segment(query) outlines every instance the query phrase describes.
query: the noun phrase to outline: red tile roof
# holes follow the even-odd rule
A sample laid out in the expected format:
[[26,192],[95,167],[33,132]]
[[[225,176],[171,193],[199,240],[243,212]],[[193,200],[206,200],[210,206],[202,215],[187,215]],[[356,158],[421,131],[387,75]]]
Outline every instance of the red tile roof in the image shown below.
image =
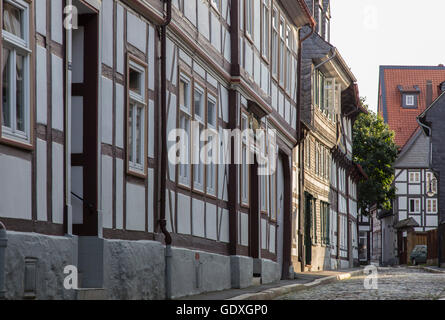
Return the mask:
[[[426,101],[426,89],[427,81],[432,81],[432,102],[440,95],[439,86],[445,79],[445,67],[441,66],[436,67],[406,66],[381,66],[380,71],[379,100],[378,113],[382,115],[388,125],[396,134],[395,139],[398,146],[402,149],[419,125],[416,118],[428,107]],[[417,109],[407,109],[402,107],[402,95],[398,86],[405,88],[414,88],[416,85],[420,90]]]

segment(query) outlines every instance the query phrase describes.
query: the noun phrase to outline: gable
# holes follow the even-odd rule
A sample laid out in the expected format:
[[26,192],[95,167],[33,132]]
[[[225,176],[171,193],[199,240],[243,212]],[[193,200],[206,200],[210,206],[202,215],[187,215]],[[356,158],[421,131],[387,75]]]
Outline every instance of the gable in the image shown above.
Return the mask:
[[405,147],[399,155],[395,163],[394,168],[429,168],[429,159],[430,139],[422,130],[418,130],[412,138],[408,142]]

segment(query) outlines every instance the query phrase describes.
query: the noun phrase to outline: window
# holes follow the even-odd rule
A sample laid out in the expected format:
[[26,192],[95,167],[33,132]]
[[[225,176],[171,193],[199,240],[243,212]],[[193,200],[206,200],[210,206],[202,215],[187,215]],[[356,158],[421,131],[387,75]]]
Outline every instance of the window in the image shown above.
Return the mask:
[[189,150],[190,140],[191,104],[191,87],[190,78],[182,74],[181,74],[179,82],[179,128],[183,131],[183,135],[181,137],[181,143],[185,143],[184,153],[180,155],[179,175],[178,180],[179,183],[185,186],[190,186],[190,157]]
[[318,32],[321,36],[322,32],[322,31],[323,27],[322,29],[323,15],[323,9],[321,5],[321,1],[319,2],[318,11]]
[[245,30],[247,35],[252,39],[253,37],[253,5],[252,1],[254,0],[245,0]]
[[409,175],[409,182],[412,183],[420,183],[420,172],[410,172]]
[[271,60],[272,58],[272,76],[276,79],[278,79],[278,65],[279,49],[278,51],[279,45],[279,27],[278,16],[278,12],[276,8],[273,8],[272,19],[272,55]]
[[269,0],[262,0],[262,53],[263,57],[267,60],[269,59],[269,50],[270,21],[270,9]]
[[329,246],[330,242],[330,207],[328,203],[322,202],[321,201],[321,206],[320,210],[321,214],[321,223],[322,243]]
[[426,206],[427,206],[426,211],[429,214],[436,214],[438,212],[437,209],[437,199],[427,199]]
[[288,25],[286,29],[286,51],[287,59],[286,57],[287,64],[286,71],[287,69],[286,76],[286,88],[287,92],[291,93],[291,85],[292,79],[291,81],[292,75],[292,51],[293,33],[289,25]]
[[420,199],[410,199],[409,202],[409,207],[410,213],[420,213],[421,208],[420,207],[421,203]]
[[[275,152],[275,164],[269,164],[270,173],[269,176],[269,187],[270,197],[269,195],[270,203],[270,219],[276,222],[277,216],[277,176],[276,172],[278,161],[276,145],[275,132],[267,130],[267,134],[269,140],[267,144],[268,146],[268,152]],[[272,170],[273,168],[274,166],[274,170]]]
[[432,191],[433,193],[437,194],[437,179],[434,178],[434,174],[430,172],[429,171],[426,175],[426,184],[425,189],[428,193],[428,191]]
[[214,144],[211,150],[207,156],[209,161],[207,167],[207,174],[206,172],[207,180],[207,193],[211,195],[216,196],[217,188],[216,189],[217,171],[217,165],[219,156],[217,150],[218,145],[217,132],[217,107],[216,98],[211,95],[208,95],[207,106],[207,127],[212,133],[208,138],[208,144]]
[[[244,205],[249,205],[249,188],[250,184],[249,173],[249,167],[248,163],[249,159],[249,151],[248,138],[247,134],[242,134],[242,148],[241,153],[242,157],[241,170],[241,203]],[[249,128],[248,119],[247,115],[243,113],[241,119],[241,129],[242,133],[246,133],[248,128]]]
[[281,87],[284,87],[285,81],[285,58],[286,54],[285,47],[285,22],[283,17],[281,17],[280,24],[280,47],[279,45],[280,50],[279,57],[280,55],[279,70],[279,82]]
[[194,88],[194,120],[192,132],[192,152],[193,174],[193,189],[204,192],[204,165],[200,156],[200,152],[204,146],[204,142],[200,140],[205,128],[205,115],[204,111],[205,93],[203,88],[195,83]]
[[20,143],[31,144],[31,121],[30,98],[30,56],[32,52],[30,47],[29,34],[29,4],[21,0],[9,0],[3,2],[3,39],[2,62],[3,99],[1,107],[2,131],[2,137]]
[[213,7],[219,12],[220,12],[220,0],[210,0],[210,3],[212,6]]
[[414,101],[415,99],[413,95],[406,95],[406,105],[409,106],[414,106]]
[[[266,213],[266,215],[269,211],[267,206],[268,204],[268,186],[269,182],[268,179],[269,176],[265,174],[261,175],[260,176],[260,209],[262,213]],[[266,163],[267,167],[269,167],[268,163],[263,161],[267,161],[266,154],[267,156],[267,136],[268,135],[264,134],[261,136],[261,146],[264,150],[264,154],[259,155],[263,158],[262,163]]]
[[147,73],[145,64],[131,57],[129,58],[128,77],[128,129],[127,128],[128,140],[127,150],[128,158],[128,173],[146,176],[146,148],[147,132],[146,128],[147,120],[147,105],[145,87]]

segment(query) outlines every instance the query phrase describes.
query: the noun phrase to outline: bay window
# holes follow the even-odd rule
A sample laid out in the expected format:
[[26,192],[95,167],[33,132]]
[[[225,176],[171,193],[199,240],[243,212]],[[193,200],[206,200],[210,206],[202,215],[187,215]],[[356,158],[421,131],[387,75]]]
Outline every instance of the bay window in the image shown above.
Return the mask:
[[286,54],[285,47],[285,23],[284,18],[281,18],[280,21],[280,47],[279,45],[280,50],[279,57],[280,55],[279,70],[279,82],[281,87],[284,87],[285,81],[285,58]]
[[147,106],[145,88],[147,72],[146,71],[146,65],[133,58],[129,58],[128,79],[128,103],[127,120],[128,126],[127,130],[128,138],[127,148],[128,166],[127,166],[129,173],[141,175],[146,175],[146,164],[147,160],[145,155],[146,151],[147,132],[146,128],[147,120]]
[[2,137],[20,143],[31,144],[31,138],[30,82],[30,59],[31,51],[29,31],[29,4],[21,0],[7,0],[3,2],[3,19],[2,36],[3,40],[2,61],[2,89],[3,96],[1,117]]

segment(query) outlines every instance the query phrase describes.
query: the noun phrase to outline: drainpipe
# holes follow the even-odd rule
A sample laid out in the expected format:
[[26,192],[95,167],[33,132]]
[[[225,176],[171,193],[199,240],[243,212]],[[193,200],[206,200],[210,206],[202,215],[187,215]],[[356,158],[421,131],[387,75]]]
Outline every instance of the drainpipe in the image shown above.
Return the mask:
[[158,28],[161,42],[161,52],[160,56],[161,64],[161,126],[161,160],[160,183],[160,213],[159,222],[162,233],[164,234],[166,247],[165,256],[165,277],[166,299],[170,300],[172,296],[171,287],[171,268],[172,250],[171,246],[172,242],[172,238],[167,229],[166,212],[166,190],[167,168],[167,100],[166,96],[167,92],[166,59],[167,53],[166,45],[167,35],[167,27],[171,21],[171,12],[172,0],[163,0],[166,13],[164,21]]
[[4,224],[0,222],[0,300],[5,299],[5,293],[6,295],[5,286],[5,253],[7,245],[7,239],[6,228]]

